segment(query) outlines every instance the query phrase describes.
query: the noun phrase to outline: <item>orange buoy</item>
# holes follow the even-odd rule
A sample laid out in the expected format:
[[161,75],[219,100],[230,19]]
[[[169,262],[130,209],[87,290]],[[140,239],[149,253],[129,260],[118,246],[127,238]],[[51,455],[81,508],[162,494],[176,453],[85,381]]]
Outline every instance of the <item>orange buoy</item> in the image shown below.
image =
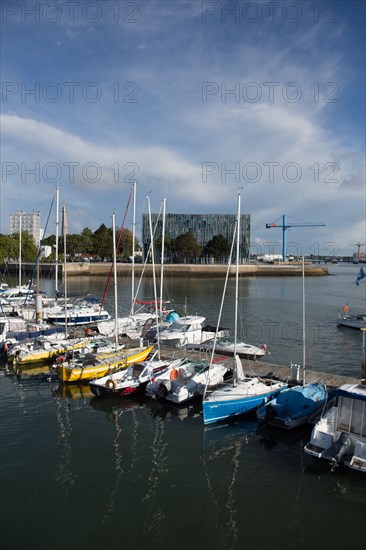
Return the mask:
[[172,369],[171,373],[170,374],[170,380],[173,380],[177,378],[178,376],[178,371],[176,369]]

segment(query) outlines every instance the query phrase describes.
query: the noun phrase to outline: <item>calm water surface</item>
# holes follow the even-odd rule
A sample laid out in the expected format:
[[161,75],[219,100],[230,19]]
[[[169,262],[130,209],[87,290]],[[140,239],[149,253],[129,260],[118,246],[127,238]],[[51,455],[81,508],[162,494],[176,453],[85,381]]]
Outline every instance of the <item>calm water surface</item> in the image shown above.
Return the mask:
[[[316,546],[328,550],[336,550],[361,543],[366,509],[366,477],[344,469],[331,474],[329,466],[304,454],[303,447],[310,437],[308,427],[290,434],[258,427],[255,416],[234,424],[204,430],[199,401],[179,408],[144,400],[99,400],[91,395],[87,386],[64,386],[56,380],[49,380],[47,373],[24,369],[19,377],[3,368],[1,372],[1,541],[5,549],[46,550],[94,550],[102,547],[148,549],[203,549],[212,550],[248,548],[252,550],[283,549],[308,549]],[[355,287],[358,266],[338,265],[330,268],[332,276],[306,279],[307,366],[314,370],[359,376],[361,363],[361,335],[358,331],[337,328],[335,321],[345,302],[359,312],[365,308],[365,287]],[[271,353],[267,361],[282,364],[302,361],[302,278],[252,278],[240,283],[241,336],[252,343],[266,343]],[[180,280],[165,278],[165,295],[180,305],[186,301],[188,312],[204,314],[210,323],[216,323],[223,285],[221,280]],[[70,291],[103,294],[104,280],[69,279]],[[233,328],[234,281],[230,281],[222,324]],[[129,282],[127,277],[119,283],[120,305],[127,308],[129,301]],[[152,297],[152,280],[142,284],[141,297]],[[113,303],[109,300],[108,308],[113,314]],[[45,288],[53,284],[49,281],[44,281]]]

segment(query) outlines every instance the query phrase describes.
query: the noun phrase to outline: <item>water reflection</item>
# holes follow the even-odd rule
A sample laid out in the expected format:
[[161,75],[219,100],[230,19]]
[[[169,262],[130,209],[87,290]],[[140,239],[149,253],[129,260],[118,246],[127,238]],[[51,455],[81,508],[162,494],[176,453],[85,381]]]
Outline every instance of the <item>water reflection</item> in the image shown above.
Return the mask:
[[71,412],[70,402],[59,397],[55,399],[56,407],[56,418],[59,431],[56,444],[59,450],[59,462],[56,474],[56,481],[64,487],[67,496],[71,495],[77,479],[77,475],[71,470],[71,457],[72,453],[71,446],[71,435],[72,431]]
[[[222,541],[219,547],[231,550],[237,546],[239,533],[238,528],[238,503],[240,491],[240,482],[239,475],[242,455],[246,446],[252,440],[256,438],[256,429],[257,423],[255,417],[251,416],[244,422],[224,423],[204,428],[203,441],[203,451],[201,457],[207,488],[207,502],[213,507],[212,517],[216,518],[214,528],[220,531]],[[217,483],[217,473],[220,469],[222,463],[222,479],[223,483]]]
[[79,384],[75,383],[69,384],[64,384],[60,381],[57,387],[53,392],[56,397],[75,400],[80,399],[87,399],[92,397],[93,395],[90,389],[89,384]]
[[116,471],[116,477],[114,485],[108,499],[106,510],[105,514],[102,520],[102,523],[106,523],[110,516],[114,508],[115,504],[116,496],[117,496],[120,483],[124,471],[122,466],[123,462],[122,453],[120,446],[119,440],[122,432],[119,422],[119,416],[118,411],[114,409],[112,415],[113,413],[113,420],[115,428],[115,436],[112,443],[115,460],[114,467]]

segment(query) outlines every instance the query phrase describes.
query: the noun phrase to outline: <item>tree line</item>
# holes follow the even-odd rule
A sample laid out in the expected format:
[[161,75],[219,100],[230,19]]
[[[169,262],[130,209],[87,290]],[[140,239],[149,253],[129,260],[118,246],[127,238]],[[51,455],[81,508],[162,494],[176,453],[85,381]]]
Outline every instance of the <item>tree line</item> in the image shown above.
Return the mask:
[[[230,252],[230,243],[221,235],[215,235],[203,248],[199,245],[193,232],[189,231],[173,239],[165,236],[164,243],[164,257],[167,262],[178,262],[196,260],[201,257],[212,258],[216,261],[221,261],[227,258]],[[113,258],[113,230],[103,224],[94,232],[88,228],[84,228],[80,234],[67,234],[66,253],[68,258],[72,261],[84,255],[88,257],[94,257],[106,260]],[[0,264],[9,261],[17,261],[19,257],[19,232],[9,235],[0,234]],[[127,260],[132,254],[133,235],[129,229],[116,229],[116,241],[118,245],[117,260]],[[33,262],[37,259],[38,250],[33,238],[27,231],[22,231],[22,262]],[[52,254],[45,260],[52,262],[55,258],[56,236],[52,235],[42,240],[41,246],[51,246]],[[161,249],[162,241],[160,237],[154,241],[154,248],[157,256],[161,256]],[[64,256],[63,240],[60,236],[58,240],[59,257]],[[135,251],[142,250],[140,245],[135,238]]]

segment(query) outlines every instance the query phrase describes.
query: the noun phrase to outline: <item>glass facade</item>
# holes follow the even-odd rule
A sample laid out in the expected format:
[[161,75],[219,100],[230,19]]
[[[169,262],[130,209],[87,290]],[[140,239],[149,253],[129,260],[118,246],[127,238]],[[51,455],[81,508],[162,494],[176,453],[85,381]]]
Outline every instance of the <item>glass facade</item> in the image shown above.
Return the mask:
[[[165,220],[165,238],[175,239],[191,230],[196,238],[199,245],[203,248],[213,237],[221,234],[230,243],[232,242],[236,220],[236,214],[167,214]],[[250,235],[250,215],[242,214],[240,221],[240,256],[241,260],[245,260],[249,257]],[[142,233],[143,253],[145,258],[150,245],[149,214],[143,214],[142,219]],[[162,234],[162,217],[157,214],[151,214],[153,231],[156,225],[155,235],[155,239],[159,239]]]

